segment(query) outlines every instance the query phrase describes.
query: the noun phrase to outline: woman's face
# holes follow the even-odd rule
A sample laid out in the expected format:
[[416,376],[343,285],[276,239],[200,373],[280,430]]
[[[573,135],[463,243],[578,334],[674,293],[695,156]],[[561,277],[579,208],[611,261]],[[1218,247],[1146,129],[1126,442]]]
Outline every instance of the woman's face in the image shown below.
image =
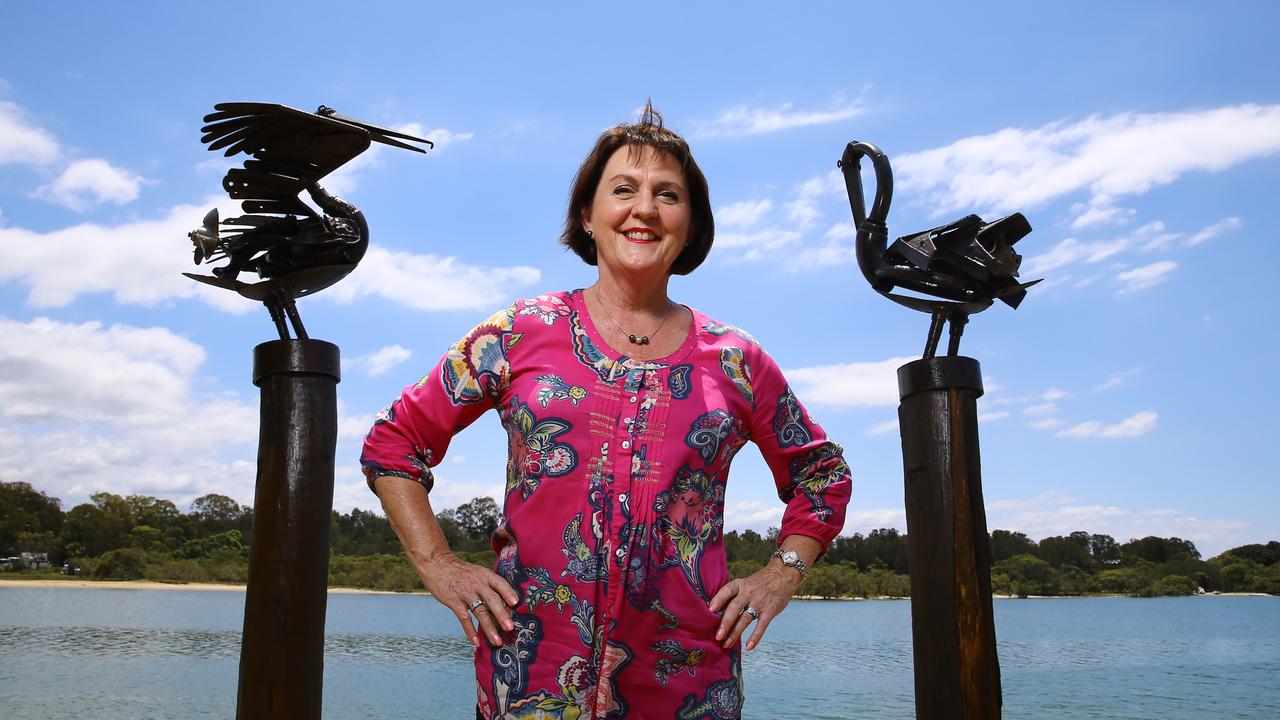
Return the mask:
[[597,260],[601,275],[612,273],[641,277],[665,278],[686,244],[692,215],[687,186],[681,167],[671,155],[646,147],[622,147],[615,151],[606,163],[590,207],[583,217],[584,227],[591,232],[597,249]]

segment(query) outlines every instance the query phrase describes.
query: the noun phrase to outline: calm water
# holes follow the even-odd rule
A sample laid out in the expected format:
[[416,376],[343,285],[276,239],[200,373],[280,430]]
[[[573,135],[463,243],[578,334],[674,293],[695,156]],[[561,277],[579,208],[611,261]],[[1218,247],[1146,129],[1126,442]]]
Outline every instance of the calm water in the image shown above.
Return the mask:
[[[1006,718],[1280,718],[1280,598],[1210,597],[1173,599],[1078,599],[999,601],[995,604]],[[233,592],[49,588],[0,588],[0,716],[14,720],[76,718],[231,718],[234,712],[243,593]],[[914,717],[909,609],[907,601],[795,602],[771,627],[763,645],[744,661],[748,718],[909,718]],[[471,718],[473,703],[470,651],[450,614],[427,596],[331,595],[329,601],[325,688],[326,718]]]

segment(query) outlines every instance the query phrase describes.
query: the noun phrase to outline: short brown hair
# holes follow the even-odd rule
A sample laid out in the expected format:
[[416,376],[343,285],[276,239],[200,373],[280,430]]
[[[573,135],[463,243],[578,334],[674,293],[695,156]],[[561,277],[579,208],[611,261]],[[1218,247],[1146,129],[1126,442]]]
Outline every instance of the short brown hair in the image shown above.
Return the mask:
[[706,179],[692,156],[687,142],[678,134],[664,127],[661,115],[648,102],[638,122],[618,124],[602,133],[576,173],[571,189],[566,219],[560,242],[572,250],[589,265],[597,265],[596,245],[582,226],[582,214],[591,205],[605,165],[617,150],[624,147],[647,147],[670,155],[681,167],[688,187],[691,210],[690,234],[685,248],[673,263],[671,274],[687,275],[704,261],[712,246],[714,237],[714,223]]

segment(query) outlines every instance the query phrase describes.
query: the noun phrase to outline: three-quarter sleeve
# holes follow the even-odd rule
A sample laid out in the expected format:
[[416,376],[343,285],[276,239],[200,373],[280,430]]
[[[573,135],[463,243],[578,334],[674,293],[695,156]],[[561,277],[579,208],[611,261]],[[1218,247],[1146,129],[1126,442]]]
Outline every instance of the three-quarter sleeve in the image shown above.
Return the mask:
[[431,490],[434,480],[430,469],[442,460],[454,435],[496,404],[510,380],[509,349],[512,343],[515,307],[494,313],[451,347],[432,370],[416,383],[404,389],[400,397],[378,413],[364,442],[360,462],[370,489],[379,475],[392,475],[411,479]]
[[851,495],[851,476],[840,446],[830,440],[797,399],[774,361],[757,345],[750,361],[751,381],[754,391],[751,434],[773,474],[780,499],[786,504],[779,535],[779,544],[789,535],[797,534],[815,538],[826,548],[843,528],[846,508]]

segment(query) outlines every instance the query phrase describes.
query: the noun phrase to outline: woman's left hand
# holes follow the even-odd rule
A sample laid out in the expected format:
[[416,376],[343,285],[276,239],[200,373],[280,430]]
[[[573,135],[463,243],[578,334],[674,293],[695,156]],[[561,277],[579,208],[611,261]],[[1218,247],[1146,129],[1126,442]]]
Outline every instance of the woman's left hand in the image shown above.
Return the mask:
[[754,620],[755,626],[746,643],[746,650],[751,651],[757,646],[773,618],[782,612],[803,579],[797,570],[772,561],[765,567],[746,578],[731,581],[723,586],[710,601],[709,608],[714,612],[724,611],[715,637],[727,649],[733,646]]

